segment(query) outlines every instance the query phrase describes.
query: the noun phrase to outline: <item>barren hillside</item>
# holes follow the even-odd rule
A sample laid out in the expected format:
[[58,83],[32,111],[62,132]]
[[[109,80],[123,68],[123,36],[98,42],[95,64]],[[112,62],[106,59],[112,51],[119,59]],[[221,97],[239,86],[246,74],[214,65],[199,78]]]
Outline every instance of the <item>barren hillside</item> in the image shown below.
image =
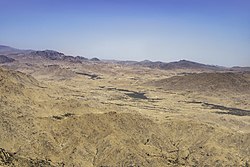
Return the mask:
[[222,71],[218,73],[209,70],[202,74],[200,70],[191,69],[187,70],[182,68],[170,70],[153,69],[142,66],[131,66],[112,62],[94,61],[78,58],[67,57],[66,61],[60,52],[39,52],[38,59],[32,58],[37,55],[25,54],[10,55],[18,61],[3,64],[0,70],[0,166],[18,166],[22,167],[39,166],[77,167],[88,166],[172,166],[247,166],[250,162],[250,134],[249,73],[245,72],[232,72]]
[[248,93],[250,90],[250,84],[248,75],[243,73],[231,73],[227,72],[225,73],[199,73],[187,74],[183,76],[174,76],[170,78],[158,80],[159,81],[154,81],[150,84],[169,90],[174,90],[195,91],[225,91],[243,93]]

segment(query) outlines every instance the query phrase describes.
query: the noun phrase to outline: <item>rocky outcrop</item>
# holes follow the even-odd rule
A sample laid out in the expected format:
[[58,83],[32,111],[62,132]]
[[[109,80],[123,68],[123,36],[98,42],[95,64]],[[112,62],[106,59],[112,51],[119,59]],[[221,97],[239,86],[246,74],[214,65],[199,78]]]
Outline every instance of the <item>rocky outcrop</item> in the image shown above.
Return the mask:
[[15,61],[15,59],[7,57],[8,56],[0,55],[0,64],[6,63],[10,63]]
[[59,60],[63,59],[64,55],[65,54],[56,51],[50,50],[45,50],[43,51],[34,51],[28,54],[30,54],[30,55],[39,57],[51,60]]
[[89,60],[93,61],[100,61],[100,59],[96,58],[93,58]]
[[16,154],[14,153],[7,152],[5,149],[1,148],[0,149],[0,166],[20,167],[31,167],[35,166],[44,167],[54,167],[54,165],[52,165],[51,161],[47,160],[35,159],[25,158],[16,156]]

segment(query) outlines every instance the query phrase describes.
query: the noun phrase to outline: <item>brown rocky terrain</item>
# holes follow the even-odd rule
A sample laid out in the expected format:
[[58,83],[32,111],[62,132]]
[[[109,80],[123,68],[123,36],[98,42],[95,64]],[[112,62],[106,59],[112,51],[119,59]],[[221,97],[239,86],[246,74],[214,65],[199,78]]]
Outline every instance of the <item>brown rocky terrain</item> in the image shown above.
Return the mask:
[[[249,86],[250,76],[248,72],[234,71],[229,73],[228,71],[213,72],[209,70],[205,73],[193,68],[189,69],[179,69],[165,70],[140,66],[132,66],[113,62],[93,61],[83,59],[79,62],[58,59],[54,60],[41,56],[37,59],[27,54],[11,55],[17,61],[4,64],[0,69],[0,166],[18,166],[22,167],[39,166],[77,167],[88,166],[153,166],[240,166],[245,167],[250,165],[250,119]],[[48,55],[53,57],[57,55]]]
[[250,84],[249,80],[248,73],[239,73],[225,72],[219,73],[214,72],[216,73],[197,73],[187,74],[183,76],[175,76],[157,81],[154,81],[150,84],[161,87],[168,90],[199,91],[217,91],[233,92],[244,93],[249,93],[250,91]]

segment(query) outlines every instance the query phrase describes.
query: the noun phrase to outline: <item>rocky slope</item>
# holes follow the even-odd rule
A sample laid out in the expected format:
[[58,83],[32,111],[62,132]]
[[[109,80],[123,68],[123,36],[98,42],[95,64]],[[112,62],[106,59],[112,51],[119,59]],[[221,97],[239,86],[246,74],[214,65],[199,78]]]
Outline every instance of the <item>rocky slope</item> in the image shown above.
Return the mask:
[[16,60],[3,55],[0,55],[0,64],[6,63],[10,63],[15,61]]
[[[37,80],[30,76],[19,72],[0,69],[1,86],[0,88],[1,96],[8,96],[12,98],[0,99],[0,165],[5,166],[81,166],[195,166],[219,166],[223,165],[234,166],[243,166],[249,164],[250,151],[249,147],[250,139],[250,133],[241,133],[232,129],[226,128],[196,120],[171,116],[171,118],[159,117],[162,121],[157,121],[136,111],[124,110],[113,106],[116,111],[112,111],[104,106],[98,109],[98,106],[90,108],[92,101],[85,106],[81,104],[83,100],[77,100],[68,97],[70,92],[77,93],[74,87],[68,90],[64,88],[62,91],[57,87],[40,88]],[[76,108],[80,108],[80,112],[76,112]],[[52,112],[58,108],[57,112]],[[90,109],[90,113],[85,111]],[[92,110],[98,110],[94,113]]]
[[227,72],[225,73],[199,73],[187,74],[183,76],[174,76],[170,78],[160,80],[151,82],[148,84],[153,85],[168,90],[172,90],[193,91],[200,92],[204,91],[209,92],[209,91],[216,92],[220,91],[231,92],[246,93],[250,92],[250,84],[249,79],[247,76],[248,73],[231,73]]

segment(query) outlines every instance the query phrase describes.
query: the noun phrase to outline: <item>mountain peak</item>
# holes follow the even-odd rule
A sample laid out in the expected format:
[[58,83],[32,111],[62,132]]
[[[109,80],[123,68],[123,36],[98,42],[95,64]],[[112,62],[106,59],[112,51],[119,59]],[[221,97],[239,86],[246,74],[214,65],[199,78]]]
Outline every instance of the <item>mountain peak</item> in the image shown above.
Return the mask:
[[28,54],[30,54],[36,56],[42,57],[45,58],[52,60],[58,60],[63,58],[64,54],[53,50],[45,50],[41,51],[34,51]]
[[0,45],[0,53],[4,54],[8,52],[9,54],[9,52],[13,52],[20,51],[18,49],[11,47],[3,45]]

